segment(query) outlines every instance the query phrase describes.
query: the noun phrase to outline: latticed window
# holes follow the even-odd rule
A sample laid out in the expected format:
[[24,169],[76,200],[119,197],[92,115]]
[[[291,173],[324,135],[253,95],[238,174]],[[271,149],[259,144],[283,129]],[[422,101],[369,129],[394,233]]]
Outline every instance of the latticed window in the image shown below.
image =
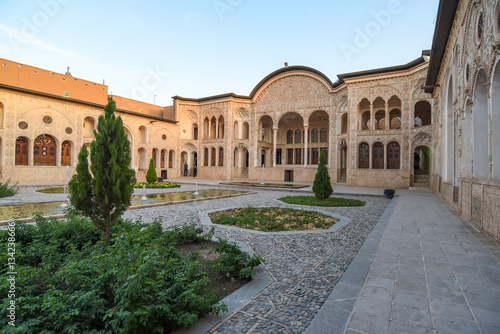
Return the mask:
[[208,166],[208,160],[209,156],[208,158],[209,153],[208,148],[205,148],[204,153],[204,166]]
[[359,153],[358,168],[369,168],[369,145],[366,143],[361,143],[359,146]]
[[382,143],[378,142],[373,145],[373,159],[372,163],[373,169],[383,169],[384,167],[384,146]]
[[157,149],[153,149],[152,153],[152,157],[154,161],[154,165],[156,169],[157,163],[157,151],[158,153]]
[[38,165],[55,166],[56,164],[56,142],[54,138],[50,135],[42,134],[35,139],[34,146],[34,165]]
[[71,166],[71,146],[70,142],[66,141],[65,140],[62,144],[61,151],[61,166]]
[[222,166],[223,166],[223,162],[224,156],[223,148],[221,148],[223,147],[219,148],[219,164],[217,165]]
[[212,153],[211,160],[211,166],[215,166],[216,158],[216,149],[214,148],[212,148],[211,153]]
[[287,144],[293,144],[293,134],[292,130],[288,130],[287,133]]
[[315,128],[313,130],[312,128],[311,135],[311,143],[318,143],[318,130],[319,129]]
[[173,162],[173,153],[175,153],[171,150],[170,152],[169,150],[169,168],[172,168]]
[[293,149],[287,149],[287,164],[293,164]]
[[320,131],[320,142],[322,143],[326,143],[328,140],[328,133],[326,128],[322,128]]
[[317,148],[313,148],[311,151],[311,164],[318,164],[319,160],[319,150]]
[[302,149],[299,148],[295,149],[295,164],[300,164],[302,163],[302,159],[301,150]]
[[396,142],[390,142],[387,148],[387,168],[390,169],[399,169],[400,167],[400,145]]
[[165,164],[165,157],[166,151],[162,150],[160,157],[161,157],[160,162],[160,168],[164,168]]
[[18,137],[16,140],[16,153],[15,164],[18,165],[28,165],[28,154],[29,142],[27,138],[23,137]]
[[297,129],[295,132],[295,143],[297,144],[301,143],[301,130]]

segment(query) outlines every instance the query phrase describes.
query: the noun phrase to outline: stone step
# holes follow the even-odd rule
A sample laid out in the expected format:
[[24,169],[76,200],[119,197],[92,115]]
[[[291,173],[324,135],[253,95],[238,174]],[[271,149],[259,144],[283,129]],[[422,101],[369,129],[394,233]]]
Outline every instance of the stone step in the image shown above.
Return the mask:
[[431,188],[430,187],[425,185],[426,186],[417,186],[419,185],[415,186],[415,184],[413,187],[409,187],[409,190],[421,191],[425,191],[432,192]]

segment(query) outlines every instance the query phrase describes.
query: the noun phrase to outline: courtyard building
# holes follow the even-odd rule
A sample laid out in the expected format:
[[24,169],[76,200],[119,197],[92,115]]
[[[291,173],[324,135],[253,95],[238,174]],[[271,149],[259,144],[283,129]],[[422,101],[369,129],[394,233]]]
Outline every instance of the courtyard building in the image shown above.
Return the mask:
[[[121,116],[131,145],[132,165],[139,179],[144,179],[149,161],[153,157],[158,175],[166,179],[183,177],[186,163],[188,177],[193,176],[193,166],[197,166],[198,177],[205,179],[286,182],[313,182],[321,151],[325,152],[331,181],[349,186],[429,189],[437,194],[465,218],[500,240],[500,68],[500,0],[452,0],[440,2],[432,48],[407,64],[340,75],[334,82],[319,70],[304,66],[285,66],[262,78],[249,95],[225,94],[201,98],[173,97],[173,106],[163,107],[116,96],[117,114]],[[75,173],[79,149],[93,140],[98,118],[110,94],[108,86],[73,77],[68,70],[63,74],[0,58],[0,180],[32,184],[65,181],[67,171]]]

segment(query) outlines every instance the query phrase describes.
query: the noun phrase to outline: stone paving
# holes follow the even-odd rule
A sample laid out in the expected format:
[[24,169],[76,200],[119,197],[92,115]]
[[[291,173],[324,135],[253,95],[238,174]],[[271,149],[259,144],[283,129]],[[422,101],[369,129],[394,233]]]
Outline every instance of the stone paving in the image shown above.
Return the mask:
[[404,191],[402,196],[398,197],[396,206],[381,240],[378,250],[346,326],[345,334],[364,333],[500,333],[500,247],[498,243],[466,222],[433,195],[428,193]]
[[[209,333],[300,333],[305,331],[343,274],[390,201],[382,197],[362,196],[358,197],[368,203],[363,207],[339,208],[322,208],[320,209],[351,218],[349,223],[338,231],[317,234],[261,235],[240,231],[216,228],[215,235],[228,239],[246,242],[254,252],[265,259],[265,267],[275,281],[244,306],[229,316],[213,328]],[[290,191],[273,191],[265,190],[253,195],[184,204],[127,212],[125,218],[143,217],[144,222],[161,215],[168,217],[163,220],[165,226],[182,224],[191,222],[199,223],[198,212],[228,207],[249,206],[282,206],[293,207],[276,200],[277,198],[290,195]],[[182,191],[193,189],[192,185],[183,185]],[[303,206],[294,206],[302,208],[308,208]]]

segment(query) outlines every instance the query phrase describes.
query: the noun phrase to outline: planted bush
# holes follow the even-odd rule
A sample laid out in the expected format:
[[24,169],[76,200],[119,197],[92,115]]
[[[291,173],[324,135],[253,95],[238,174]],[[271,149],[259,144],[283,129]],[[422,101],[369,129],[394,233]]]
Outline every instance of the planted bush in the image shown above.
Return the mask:
[[0,183],[0,198],[9,197],[14,195],[17,194],[18,190],[17,183],[13,185],[9,185],[10,180],[9,180],[4,184]]
[[[211,239],[211,234],[202,234],[202,229],[192,225],[164,231],[159,221],[149,224],[119,220],[112,226],[112,237],[110,246],[106,246],[105,237],[93,225],[89,219],[73,216],[64,221],[51,220],[38,216],[36,226],[19,223],[16,227],[16,291],[20,292],[16,299],[16,333],[168,333],[182,326],[190,327],[203,314],[219,312],[228,308],[219,301],[218,293],[207,288],[209,281],[204,271],[197,252],[185,257],[173,246],[185,242],[194,242]],[[224,257],[220,260],[231,274],[247,277],[256,261],[233,246],[223,246]],[[0,328],[8,328],[7,308],[10,301],[8,297],[9,284],[5,279],[0,282],[1,307],[0,312]],[[2,230],[0,234],[0,272],[4,278],[7,272],[7,259],[8,231]]]
[[318,168],[313,185],[312,189],[315,195],[319,200],[323,200],[329,197],[333,192],[333,188],[332,188],[327,166],[326,163],[326,158],[323,150],[321,150]]
[[259,266],[263,261],[263,259],[256,255],[251,256],[247,253],[240,250],[236,243],[219,238],[218,239],[219,245],[213,248],[214,250],[222,255],[214,262],[214,268],[220,273],[232,277],[250,278],[254,272],[253,268]]
[[148,184],[151,184],[157,182],[158,180],[156,172],[156,169],[154,165],[154,160],[155,159],[151,158],[149,164],[149,165],[146,176],[146,180]]

